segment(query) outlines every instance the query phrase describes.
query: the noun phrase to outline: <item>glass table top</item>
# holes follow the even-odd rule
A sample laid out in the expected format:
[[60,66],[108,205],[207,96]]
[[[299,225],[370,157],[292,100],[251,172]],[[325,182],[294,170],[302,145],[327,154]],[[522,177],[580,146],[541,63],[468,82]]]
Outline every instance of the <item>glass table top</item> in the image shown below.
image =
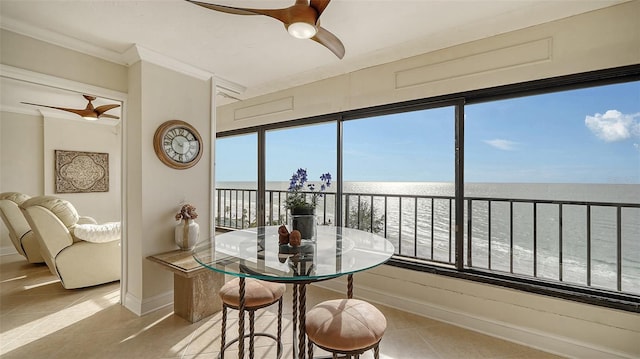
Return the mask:
[[228,232],[200,242],[194,247],[193,254],[196,261],[209,269],[231,275],[283,282],[314,281],[328,279],[365,270],[386,262],[394,253],[394,245],[385,238],[371,233],[349,228],[329,226],[317,226],[317,238],[315,242],[304,239],[299,247],[292,247],[288,245],[278,245],[278,226],[269,226]]

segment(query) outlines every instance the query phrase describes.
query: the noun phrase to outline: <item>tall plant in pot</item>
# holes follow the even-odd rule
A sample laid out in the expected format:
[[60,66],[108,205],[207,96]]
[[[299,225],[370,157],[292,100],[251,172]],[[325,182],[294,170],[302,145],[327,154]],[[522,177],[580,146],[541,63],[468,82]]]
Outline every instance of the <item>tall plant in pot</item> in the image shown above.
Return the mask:
[[320,177],[321,182],[318,191],[315,183],[308,182],[307,169],[300,168],[291,176],[287,197],[284,203],[284,208],[290,211],[291,215],[291,222],[292,230],[296,230],[300,231],[303,239],[314,239],[316,226],[315,211],[319,198],[323,197],[323,193],[331,184],[331,173],[322,174]]

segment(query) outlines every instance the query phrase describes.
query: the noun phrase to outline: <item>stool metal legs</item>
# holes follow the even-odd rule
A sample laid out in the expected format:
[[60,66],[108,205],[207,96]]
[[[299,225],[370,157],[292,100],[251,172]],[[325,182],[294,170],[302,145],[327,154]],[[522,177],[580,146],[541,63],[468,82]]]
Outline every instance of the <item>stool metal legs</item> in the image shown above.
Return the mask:
[[[277,342],[277,358],[281,357],[283,352],[282,339],[282,321],[283,301],[282,297],[278,300],[277,329],[277,337],[267,333],[255,333],[255,311],[270,305],[275,304],[275,302],[262,307],[252,308],[245,308],[241,311],[239,311],[239,336],[227,343],[226,341],[227,309],[230,307],[234,309],[239,309],[232,306],[227,305],[223,303],[222,313],[221,330],[221,348],[218,358],[224,359],[224,354],[226,349],[238,341],[239,354],[239,358],[243,358],[244,348],[244,340],[247,336],[244,332],[244,312],[249,311],[249,356],[253,359],[255,355],[255,350],[254,341],[256,336],[268,337]],[[244,302],[240,304],[244,307]]]

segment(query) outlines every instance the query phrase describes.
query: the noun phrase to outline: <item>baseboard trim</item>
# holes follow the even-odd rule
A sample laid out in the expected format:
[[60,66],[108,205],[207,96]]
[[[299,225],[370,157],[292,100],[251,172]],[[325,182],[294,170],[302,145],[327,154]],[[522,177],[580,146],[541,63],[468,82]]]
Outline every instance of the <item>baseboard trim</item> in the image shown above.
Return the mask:
[[5,247],[0,247],[0,256],[10,255],[15,254],[19,254],[13,246],[3,246]]
[[[556,336],[551,336],[547,333],[537,331],[500,322],[490,319],[474,316],[429,303],[403,297],[397,297],[397,294],[386,292],[366,286],[358,285],[355,297],[394,308],[454,325],[547,352],[571,358],[632,359],[630,354],[615,352],[607,348],[596,347],[590,344]],[[344,294],[346,286],[344,280],[329,280],[331,281],[320,282],[314,285]]]
[[123,306],[135,314],[139,316],[143,316],[166,307],[173,305],[173,291],[169,291],[159,295],[146,299],[142,301],[137,297],[128,292],[124,297],[125,299]]

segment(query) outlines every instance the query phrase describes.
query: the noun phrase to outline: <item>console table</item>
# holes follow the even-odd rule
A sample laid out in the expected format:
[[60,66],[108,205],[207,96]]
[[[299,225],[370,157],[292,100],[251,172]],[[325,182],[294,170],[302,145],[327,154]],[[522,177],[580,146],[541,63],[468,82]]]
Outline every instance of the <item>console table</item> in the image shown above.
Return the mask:
[[146,257],[149,260],[159,264],[174,273],[174,313],[179,316],[193,323],[219,311],[222,309],[222,303],[220,298],[217,294],[218,290],[224,285],[225,279],[224,274],[212,271],[202,266],[194,260],[192,251],[174,250]]

